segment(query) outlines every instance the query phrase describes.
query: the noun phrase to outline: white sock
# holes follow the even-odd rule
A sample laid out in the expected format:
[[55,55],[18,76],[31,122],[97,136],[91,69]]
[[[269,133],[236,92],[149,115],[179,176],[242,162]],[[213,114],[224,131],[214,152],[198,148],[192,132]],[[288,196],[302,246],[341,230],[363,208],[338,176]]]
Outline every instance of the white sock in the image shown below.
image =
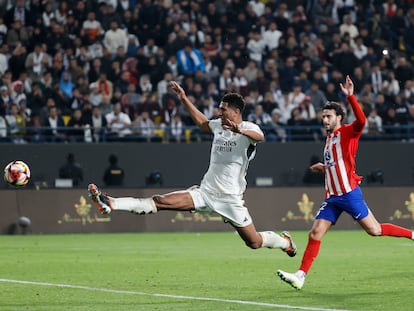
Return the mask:
[[120,210],[132,212],[139,214],[147,214],[156,213],[157,209],[154,200],[151,198],[134,198],[130,197],[116,198],[111,198],[113,210]]
[[263,232],[259,232],[259,233],[262,237],[263,240],[262,247],[273,248],[278,248],[285,249],[289,247],[289,242],[284,238],[272,231],[265,231]]

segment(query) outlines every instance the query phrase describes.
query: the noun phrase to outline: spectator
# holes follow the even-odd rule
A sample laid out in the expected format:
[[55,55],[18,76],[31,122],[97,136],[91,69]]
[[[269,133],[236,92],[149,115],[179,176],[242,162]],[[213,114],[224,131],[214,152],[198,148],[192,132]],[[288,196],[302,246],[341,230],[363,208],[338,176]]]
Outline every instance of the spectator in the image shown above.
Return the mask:
[[79,107],[73,111],[73,112],[71,117],[67,125],[68,129],[66,133],[67,133],[67,138],[68,138],[70,142],[83,142],[84,140],[84,131],[85,131],[84,127],[85,123],[83,118],[82,117],[82,111]]
[[115,140],[126,136],[131,134],[132,132],[130,128],[131,124],[131,120],[129,116],[125,113],[121,111],[121,103],[117,102],[114,106],[113,111],[109,113],[105,116],[107,122],[107,126],[109,130],[108,134],[111,138]]
[[72,77],[69,71],[64,71],[61,76],[60,83],[59,82],[60,91],[63,95],[64,100],[67,101],[71,100],[72,98],[72,93],[73,89],[75,86],[73,82],[72,81]]
[[18,105],[21,100],[26,100],[27,98],[27,97],[24,91],[24,85],[22,81],[21,80],[17,80],[12,83],[12,91],[11,96],[13,103],[17,104]]
[[7,130],[7,122],[5,118],[5,113],[1,111],[0,112],[0,142],[10,142],[10,138],[8,137]]
[[94,142],[99,142],[104,141],[106,132],[105,131],[107,127],[107,123],[106,119],[102,114],[101,110],[98,106],[94,106],[92,109],[92,114],[90,118],[86,120],[86,124],[88,124],[92,130],[92,137]]
[[373,107],[367,117],[367,121],[365,127],[363,131],[363,134],[367,134],[369,139],[376,138],[377,138],[381,135],[383,131],[382,126],[382,118],[378,115],[377,110]]
[[25,71],[25,62],[27,55],[27,50],[25,46],[20,43],[18,43],[13,49],[11,55],[9,59],[9,68],[12,74],[12,79],[16,81],[19,77],[21,72]]
[[27,124],[26,136],[26,140],[31,143],[42,143],[46,142],[46,141],[45,137],[43,133],[44,133],[39,115],[35,114],[33,114],[30,120]]
[[8,110],[9,112],[10,107],[13,102],[10,96],[9,95],[8,87],[6,85],[2,85],[0,88],[0,115],[5,115]]
[[404,84],[405,84],[407,80],[411,80],[414,79],[414,71],[411,65],[404,56],[399,56],[401,57],[398,57],[396,66],[394,70],[395,74],[395,78],[399,81],[401,90],[403,87],[404,89]]
[[114,92],[113,87],[113,82],[107,79],[107,77],[106,73],[100,71],[99,78],[96,82],[98,86],[100,93],[104,96],[106,96],[112,99],[113,93]]
[[268,50],[269,51],[276,49],[279,47],[279,41],[282,36],[282,32],[278,29],[276,22],[273,21],[269,23],[268,28],[267,30],[263,32],[263,39]]
[[355,42],[354,43],[350,43],[352,44],[353,52],[357,59],[361,61],[363,59],[367,56],[368,52],[368,49],[366,45],[364,44],[363,39],[361,36],[359,36],[355,38]]
[[0,46],[0,74],[2,75],[7,71],[9,67],[8,60],[8,52],[9,48],[7,44],[6,43],[2,43]]
[[49,106],[48,111],[48,116],[44,123],[41,126],[46,127],[45,132],[46,140],[49,142],[61,142],[65,141],[66,136],[65,133],[65,125],[62,117],[59,113],[56,106]]
[[292,91],[288,93],[286,100],[288,104],[289,105],[293,107],[298,107],[300,103],[304,100],[306,95],[302,90],[300,83],[296,82],[295,83]]
[[293,57],[287,57],[283,66],[279,69],[280,85],[281,89],[283,93],[286,93],[291,91],[296,78],[298,77],[299,73],[295,66],[295,58]]
[[[305,96],[305,97],[301,103],[299,104],[299,108],[301,112],[301,114],[304,120],[308,122],[308,124],[309,124],[313,123],[316,118],[316,111],[314,106],[312,102],[312,98],[309,96]],[[322,109],[318,110],[321,111]]]
[[69,153],[68,155],[67,153],[66,163],[62,165],[59,169],[59,178],[66,179],[71,179],[73,183],[73,186],[80,186],[82,181],[83,181],[83,170],[80,164],[75,161],[75,157],[73,153]]
[[359,30],[358,29],[353,23],[351,15],[347,14],[343,16],[342,24],[339,27],[340,34],[343,38],[345,34],[349,34],[349,35],[353,41],[359,34]]
[[12,104],[10,108],[10,112],[5,116],[5,118],[7,125],[7,129],[10,136],[14,144],[20,144],[25,143],[23,136],[25,132],[26,121],[24,117],[20,114],[19,110],[19,106],[16,104]]
[[326,97],[327,101],[334,101],[339,102],[340,100],[339,93],[338,93],[334,84],[330,82],[330,83],[327,84],[326,89],[324,93]]
[[353,72],[354,68],[358,66],[359,63],[358,60],[352,51],[349,44],[345,42],[344,41],[341,45],[340,50],[333,58],[333,64],[338,71],[346,74],[351,73]]
[[287,134],[285,128],[284,129],[285,124],[283,124],[280,120],[282,115],[280,109],[276,108],[272,110],[271,115],[271,121],[266,127],[265,135],[266,141],[276,142],[281,142],[283,143],[287,141]]
[[309,90],[308,90],[304,93],[311,98],[311,102],[315,109],[315,111],[321,111],[327,100],[327,99],[323,91],[320,90],[319,87],[318,83],[314,82],[312,82]]
[[123,185],[124,175],[124,169],[119,166],[118,163],[118,158],[116,155],[112,154],[108,157],[109,165],[105,170],[103,178],[104,184],[107,186],[121,186]]
[[25,61],[25,66],[27,70],[30,79],[34,82],[40,81],[40,79],[45,73],[52,65],[52,60],[51,56],[44,52],[42,44],[36,42],[33,52],[29,53]]
[[53,9],[53,7],[52,2],[49,2],[49,1],[45,4],[44,9],[42,15],[42,20],[44,27],[48,28],[51,24],[51,20],[54,19],[56,19],[55,12]]
[[374,94],[376,94],[382,90],[382,86],[384,81],[385,81],[385,78],[383,74],[380,70],[380,67],[376,64],[375,63],[372,67],[371,79],[370,80]]
[[234,86],[231,72],[232,71],[227,68],[224,68],[222,72],[218,79],[218,88],[221,94],[227,93],[228,92],[232,90]]
[[150,117],[150,115],[149,111],[147,111],[143,110],[132,123],[132,131],[134,134],[138,134],[140,138],[144,141],[150,142],[155,137],[155,133],[154,131],[156,127],[154,123]]
[[249,87],[249,83],[247,79],[244,74],[244,72],[242,68],[238,68],[235,70],[235,74],[233,78],[233,83],[235,90],[243,96],[244,96],[248,95]]
[[127,51],[128,41],[128,35],[126,31],[122,29],[119,28],[119,23],[115,20],[114,20],[110,22],[110,29],[105,32],[103,40],[103,43],[105,47],[114,58],[116,54],[118,47],[123,46],[125,51]]
[[265,53],[266,45],[266,43],[262,37],[260,30],[256,29],[249,33],[249,39],[246,46],[249,56],[250,59],[256,62],[257,66],[260,68],[262,67],[263,57]]
[[180,73],[184,75],[193,75],[199,70],[205,72],[204,60],[199,50],[193,47],[191,41],[186,41],[183,49],[178,50],[177,54],[178,68]]
[[4,21],[6,26],[10,29],[11,25],[16,21],[17,21],[23,26],[31,26],[33,21],[33,16],[30,11],[25,6],[25,0],[16,0],[14,5],[9,9],[6,12],[4,16]]
[[179,143],[185,141],[185,136],[184,123],[182,122],[180,114],[176,114],[173,118],[170,125],[169,134],[169,141]]
[[260,126],[263,130],[270,124],[272,120],[269,114],[267,113],[263,110],[263,106],[261,104],[257,104],[256,103],[254,112],[250,113],[248,117],[248,121],[256,124]]

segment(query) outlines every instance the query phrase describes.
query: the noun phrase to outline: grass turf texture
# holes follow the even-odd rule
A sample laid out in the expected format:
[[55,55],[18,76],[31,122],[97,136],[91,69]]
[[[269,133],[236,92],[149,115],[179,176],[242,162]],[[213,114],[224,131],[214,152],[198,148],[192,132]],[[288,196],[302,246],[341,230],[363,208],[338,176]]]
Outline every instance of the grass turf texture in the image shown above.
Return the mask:
[[[99,234],[0,236],[0,310],[9,310],[176,310],[291,310],[287,306],[297,306],[299,310],[345,309],[350,310],[413,310],[414,243],[407,239],[383,238],[373,238],[360,231],[332,231],[324,238],[319,256],[302,291],[296,291],[277,277],[276,270],[295,271],[299,265],[307,240],[307,232],[291,232],[298,246],[298,255],[292,259],[279,250],[249,250],[235,233],[230,232],[216,233],[167,233]],[[151,295],[160,294],[220,299],[213,301]],[[48,285],[15,283],[7,280],[17,280],[46,283]],[[259,305],[238,303],[230,300],[240,300],[260,303]],[[64,284],[72,286],[85,286],[86,288],[59,287],[53,284]],[[91,288],[107,289],[112,291],[91,290]]]

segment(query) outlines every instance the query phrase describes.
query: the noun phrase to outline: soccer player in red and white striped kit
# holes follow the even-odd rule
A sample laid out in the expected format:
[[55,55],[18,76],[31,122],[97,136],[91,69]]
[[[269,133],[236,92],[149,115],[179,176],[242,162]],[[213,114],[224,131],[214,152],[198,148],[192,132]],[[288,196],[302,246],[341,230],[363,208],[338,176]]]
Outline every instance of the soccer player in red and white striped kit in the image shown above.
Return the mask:
[[308,243],[304,252],[299,270],[293,274],[280,270],[276,271],[280,278],[299,291],[303,286],[307,275],[320,250],[321,241],[326,232],[335,224],[342,212],[348,213],[369,234],[373,236],[385,236],[402,237],[414,239],[413,234],[411,230],[388,223],[379,223],[365,202],[359,185],[363,177],[357,175],[355,161],[359,141],[366,122],[366,118],[354,95],[354,84],[348,75],[344,84],[340,83],[340,88],[351,106],[356,119],[350,124],[341,125],[346,114],[340,104],[335,102],[329,102],[323,107],[322,120],[327,133],[326,144],[324,150],[324,163],[317,163],[311,166],[312,171],[321,171],[325,173],[325,183],[326,197],[319,210],[309,234]]

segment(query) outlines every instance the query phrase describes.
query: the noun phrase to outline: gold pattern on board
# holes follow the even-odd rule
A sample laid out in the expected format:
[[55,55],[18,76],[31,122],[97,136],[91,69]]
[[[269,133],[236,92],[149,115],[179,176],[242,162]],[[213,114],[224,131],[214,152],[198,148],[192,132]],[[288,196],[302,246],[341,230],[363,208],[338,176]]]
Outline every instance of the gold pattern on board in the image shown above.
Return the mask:
[[103,222],[109,222],[111,221],[110,217],[99,217],[96,212],[91,216],[91,209],[92,205],[88,203],[84,196],[80,196],[79,203],[75,203],[74,206],[77,215],[75,217],[69,213],[65,213],[62,218],[58,220],[58,224],[67,223],[80,223],[84,226],[88,224]]
[[294,214],[296,213],[290,210],[288,211],[285,217],[282,217],[282,221],[293,220],[303,220],[306,222],[313,221],[314,217],[312,213],[313,208],[314,206],[314,202],[310,200],[308,195],[305,193],[303,193],[301,199],[297,203],[297,204],[300,214]]

